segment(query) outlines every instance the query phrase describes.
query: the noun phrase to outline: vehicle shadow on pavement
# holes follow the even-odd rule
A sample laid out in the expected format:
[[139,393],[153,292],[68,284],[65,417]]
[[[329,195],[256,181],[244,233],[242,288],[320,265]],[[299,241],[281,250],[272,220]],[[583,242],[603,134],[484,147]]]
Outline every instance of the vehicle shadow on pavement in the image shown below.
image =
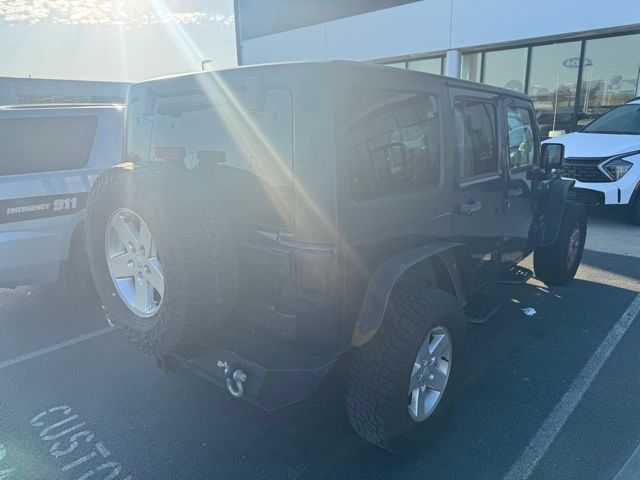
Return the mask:
[[[496,478],[507,470],[601,341],[635,294],[632,290],[578,278],[567,286],[550,288],[534,279],[524,286],[495,286],[487,292],[503,305],[501,311],[485,325],[469,325],[465,381],[459,397],[453,406],[447,428],[418,457],[402,458],[386,453],[362,441],[351,431],[342,403],[342,387],[340,371],[335,371],[325,379],[316,393],[305,402],[271,413],[231,398],[227,393],[202,384],[196,379],[183,379],[190,387],[181,391],[180,406],[173,404],[175,408],[206,412],[205,419],[190,426],[190,433],[207,442],[186,478],[200,478],[197,472],[211,468],[221,472],[230,472],[236,466],[234,477],[297,478],[363,478],[373,476],[380,478],[416,477],[417,472],[429,472],[431,478]],[[587,251],[584,268],[594,267],[637,279],[640,268],[640,259]],[[524,307],[534,307],[537,313],[530,318],[521,312]],[[172,411],[159,412],[161,418],[172,417]],[[462,463],[459,452],[469,452]],[[201,394],[210,397],[203,406]]]
[[[468,325],[467,355],[464,364],[465,378],[446,427],[420,456],[403,458],[391,455],[361,440],[351,429],[343,408],[341,369],[335,369],[308,400],[272,413],[231,397],[227,392],[188,374],[164,374],[155,368],[153,359],[141,354],[116,333],[53,354],[40,364],[25,363],[7,372],[6,383],[27,373],[33,381],[9,395],[9,399],[29,398],[26,407],[4,406],[19,427],[44,407],[69,401],[101,434],[138,478],[171,479],[240,478],[306,479],[311,478],[499,478],[504,475],[610,329],[639,291],[640,259],[587,250],[578,278],[565,287],[549,287],[534,279],[521,286],[494,286],[486,290],[503,308],[484,325]],[[80,308],[59,299],[56,307],[45,294],[17,291],[17,297],[3,304],[0,291],[0,311],[13,310],[12,323],[20,318],[29,328],[14,331],[26,342],[36,335],[51,340],[60,329],[67,338],[71,312],[77,312],[71,322],[77,330],[104,326],[104,317],[98,308]],[[522,313],[524,307],[534,307],[536,314],[530,317]]]

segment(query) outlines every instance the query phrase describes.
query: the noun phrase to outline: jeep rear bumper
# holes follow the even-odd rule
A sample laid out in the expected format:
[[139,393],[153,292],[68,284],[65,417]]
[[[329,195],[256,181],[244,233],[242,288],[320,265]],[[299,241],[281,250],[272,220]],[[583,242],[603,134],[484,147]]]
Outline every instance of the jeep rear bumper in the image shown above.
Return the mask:
[[[236,396],[241,397],[267,410],[275,410],[303,400],[313,392],[337,358],[314,356],[300,352],[268,338],[233,329],[215,333],[218,346],[199,344],[190,350],[189,354],[173,354],[157,359],[158,366],[167,371],[192,373],[231,392]],[[235,372],[241,372],[246,376],[244,381],[239,381],[239,375]]]

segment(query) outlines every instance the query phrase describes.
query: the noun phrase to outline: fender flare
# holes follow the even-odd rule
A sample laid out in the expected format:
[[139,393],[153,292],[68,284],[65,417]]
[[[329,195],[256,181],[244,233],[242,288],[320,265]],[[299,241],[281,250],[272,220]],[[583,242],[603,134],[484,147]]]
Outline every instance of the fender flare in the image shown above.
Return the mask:
[[542,236],[538,246],[545,247],[551,245],[557,240],[562,222],[566,203],[568,199],[569,192],[573,187],[576,181],[567,179],[561,178],[549,185],[549,190],[546,204],[546,208],[544,220],[544,228]]
[[452,293],[463,306],[468,289],[468,283],[463,279],[464,269],[463,261],[467,265],[471,265],[471,257],[467,247],[462,244],[439,242],[430,245],[416,248],[394,256],[382,263],[370,278],[362,303],[359,316],[353,328],[351,346],[361,346],[368,342],[375,334],[381,325],[394,287],[403,275],[411,268],[426,260],[435,259],[444,267],[452,288]]

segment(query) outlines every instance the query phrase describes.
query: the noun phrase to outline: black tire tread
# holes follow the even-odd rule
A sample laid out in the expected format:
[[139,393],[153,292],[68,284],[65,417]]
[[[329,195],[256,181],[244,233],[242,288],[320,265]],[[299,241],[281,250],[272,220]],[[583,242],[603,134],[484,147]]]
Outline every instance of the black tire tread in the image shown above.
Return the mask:
[[626,214],[627,221],[635,225],[640,225],[640,194],[636,194],[633,203],[628,206]]
[[556,242],[548,246],[536,248],[534,252],[534,269],[536,277],[542,280],[549,285],[564,285],[573,279],[578,268],[584,247],[584,239],[575,265],[570,269],[566,264],[566,258],[569,239],[576,221],[583,225],[586,233],[586,215],[584,206],[576,201],[568,200],[566,204],[560,229]]
[[[222,262],[221,245],[226,248],[229,242],[220,240],[220,229],[211,223],[211,216],[207,219],[203,212],[212,212],[215,206],[201,204],[201,197],[191,181],[190,172],[167,163],[149,165],[126,163],[115,166],[103,173],[95,183],[90,195],[87,217],[89,243],[105,241],[99,238],[92,239],[92,228],[100,230],[99,226],[93,226],[92,211],[105,194],[115,192],[137,198],[138,192],[162,191],[162,199],[157,208],[162,208],[162,217],[171,221],[169,251],[160,252],[166,258],[174,253],[179,254],[180,262],[173,263],[172,271],[165,271],[165,290],[172,289],[171,295],[175,302],[163,302],[163,307],[157,315],[157,323],[153,329],[136,329],[128,322],[119,320],[122,314],[109,298],[114,292],[111,279],[96,273],[100,249],[90,248],[90,261],[94,278],[108,318],[121,328],[132,343],[145,353],[162,355],[175,350],[192,341],[213,318],[226,316],[220,312],[223,301],[221,289],[214,287],[223,283],[220,275],[227,275],[228,285],[235,285],[234,262],[228,253],[223,257],[229,257]],[[226,297],[232,297],[236,292],[230,287]],[[233,303],[233,298],[224,298],[224,302]],[[179,251],[173,250],[179,245]]]
[[[417,350],[432,326],[426,319],[435,318],[452,311],[461,316],[461,310],[455,298],[446,292],[429,288],[405,286],[400,285],[394,288],[382,326],[370,342],[361,347],[355,348],[349,353],[349,369],[347,379],[345,399],[347,413],[354,430],[367,441],[394,453],[405,453],[400,437],[405,433],[396,420],[394,413],[398,401],[407,403],[407,395],[405,391]],[[407,419],[409,414],[405,412]]]

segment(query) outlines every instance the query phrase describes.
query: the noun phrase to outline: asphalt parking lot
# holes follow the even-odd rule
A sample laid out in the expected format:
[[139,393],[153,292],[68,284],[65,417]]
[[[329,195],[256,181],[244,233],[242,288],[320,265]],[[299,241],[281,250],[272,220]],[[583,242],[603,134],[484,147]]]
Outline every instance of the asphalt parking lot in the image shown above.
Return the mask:
[[[330,376],[311,399],[275,413],[265,412],[191,376],[163,374],[152,359],[134,350],[117,331],[108,329],[101,311],[93,305],[70,305],[47,289],[23,287],[0,292],[0,480],[112,479],[319,478],[419,478],[492,479],[496,478],[613,479],[640,443],[640,358],[636,352],[640,341],[640,323],[634,306],[640,304],[640,228],[624,224],[617,212],[596,212],[591,220],[587,249],[576,280],[568,287],[550,288],[534,279],[521,286],[494,287],[491,293],[503,307],[486,325],[469,325],[469,348],[466,379],[447,426],[423,454],[415,458],[400,458],[385,453],[361,441],[350,429],[342,409],[339,380]],[[534,307],[536,314],[528,317],[521,312],[524,307]]]

